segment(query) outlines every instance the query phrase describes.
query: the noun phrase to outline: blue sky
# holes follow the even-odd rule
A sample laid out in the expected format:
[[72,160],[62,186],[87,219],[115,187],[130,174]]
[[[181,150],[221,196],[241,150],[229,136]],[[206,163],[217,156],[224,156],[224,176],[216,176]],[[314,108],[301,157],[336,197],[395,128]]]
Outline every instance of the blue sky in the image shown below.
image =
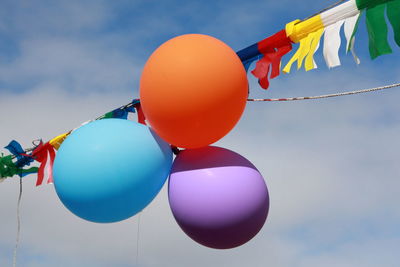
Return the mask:
[[[326,100],[279,103],[248,103],[242,118],[233,131],[216,144],[240,153],[255,164],[266,180],[271,199],[271,210],[265,226],[253,240],[238,249],[222,251],[205,248],[193,242],[177,226],[169,209],[165,187],[151,205],[145,209],[140,218],[139,260],[136,259],[136,248],[138,215],[120,223],[103,225],[86,222],[76,217],[63,207],[51,186],[34,187],[35,176],[28,176],[24,181],[21,242],[18,261],[20,266],[243,266],[311,266],[397,266],[400,241],[399,175],[400,169],[398,162],[400,147],[398,136],[400,130],[398,88],[388,91]],[[21,1],[1,0],[0,5],[0,113],[0,144],[5,145],[14,138],[28,148],[32,140],[39,138],[46,140],[75,127],[86,120],[94,118],[137,97],[141,70],[150,54],[162,43],[175,36],[187,33],[203,33],[219,38],[237,51],[282,29],[286,23],[298,18],[305,18],[335,1],[177,1]],[[373,61],[369,59],[365,26],[362,22],[356,38],[356,50],[362,62],[358,67],[341,47],[342,66],[328,71],[319,51],[315,57],[319,68],[310,72],[296,71],[272,80],[269,91],[263,91],[249,74],[251,97],[283,97],[316,95],[383,85],[398,82],[400,49],[392,45],[394,53]],[[16,227],[16,206],[18,183],[17,179],[9,179],[0,184],[0,209],[2,213],[0,232],[0,266],[11,266]]]

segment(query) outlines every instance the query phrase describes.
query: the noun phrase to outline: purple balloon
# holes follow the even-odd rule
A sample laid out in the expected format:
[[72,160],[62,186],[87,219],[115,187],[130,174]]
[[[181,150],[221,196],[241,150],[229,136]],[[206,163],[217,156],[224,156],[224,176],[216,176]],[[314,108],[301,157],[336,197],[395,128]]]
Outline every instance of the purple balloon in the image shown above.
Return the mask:
[[225,249],[237,247],[247,242],[257,234],[264,224],[268,214],[269,206],[269,195],[264,179],[254,165],[242,156],[232,151],[217,147],[202,147],[204,148],[184,150],[175,159],[169,180],[168,194],[171,210],[177,222],[183,231],[195,241],[205,246],[218,249]]

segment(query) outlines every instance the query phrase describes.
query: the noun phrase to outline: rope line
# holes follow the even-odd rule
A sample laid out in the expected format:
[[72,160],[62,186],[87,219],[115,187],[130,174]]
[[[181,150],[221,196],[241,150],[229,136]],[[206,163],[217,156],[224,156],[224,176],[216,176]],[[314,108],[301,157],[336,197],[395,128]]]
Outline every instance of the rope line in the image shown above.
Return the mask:
[[22,195],[22,178],[20,178],[19,185],[19,194],[17,206],[17,228],[16,241],[13,254],[13,267],[16,267],[17,261],[17,255],[20,237],[21,220],[20,217],[20,207]]
[[351,95],[364,93],[382,90],[394,88],[400,86],[400,83],[395,83],[395,84],[377,87],[373,88],[358,90],[345,92],[330,94],[316,96],[300,97],[280,98],[273,99],[269,98],[265,99],[259,98],[251,98],[247,99],[247,101],[258,102],[266,102],[287,101],[307,100],[311,100],[335,97]]

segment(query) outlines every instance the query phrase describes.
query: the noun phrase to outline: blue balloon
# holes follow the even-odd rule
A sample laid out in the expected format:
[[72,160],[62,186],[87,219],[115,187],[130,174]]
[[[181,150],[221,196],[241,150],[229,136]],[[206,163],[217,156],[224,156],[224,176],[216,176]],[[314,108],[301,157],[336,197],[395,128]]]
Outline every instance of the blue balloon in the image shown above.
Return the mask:
[[139,212],[149,204],[159,192],[169,175],[172,163],[172,152],[169,145],[160,138],[148,127],[135,122],[119,119],[106,119],[90,123],[74,131],[63,143],[59,149],[54,164],[54,185],[59,198],[66,207],[74,214],[89,221],[102,223],[117,222],[128,218]]

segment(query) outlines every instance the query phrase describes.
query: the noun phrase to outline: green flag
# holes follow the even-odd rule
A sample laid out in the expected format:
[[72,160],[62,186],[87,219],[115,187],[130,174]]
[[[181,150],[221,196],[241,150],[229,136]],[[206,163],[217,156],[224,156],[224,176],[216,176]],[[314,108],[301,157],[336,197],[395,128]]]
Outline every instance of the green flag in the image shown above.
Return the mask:
[[9,156],[0,156],[0,179],[2,178],[6,178],[11,177],[15,175],[18,175],[22,177],[28,174],[39,172],[37,167],[32,167],[28,169],[26,169],[18,168],[14,162],[12,160],[12,155],[7,155]]
[[387,4],[387,16],[392,26],[394,33],[394,37],[396,42],[399,47],[400,45],[400,0],[395,0],[397,1],[392,1],[388,3]]
[[372,59],[384,54],[388,54],[392,53],[390,46],[387,39],[388,32],[388,28],[385,20],[385,16],[384,12],[385,12],[386,5],[379,5],[372,8],[366,8],[366,21],[369,38],[369,49],[370,55]]
[[11,177],[17,174],[18,174],[18,168],[12,160],[12,156],[10,155],[8,156],[0,157],[0,178],[4,178]]
[[375,6],[383,4],[388,2],[395,1],[393,0],[356,0],[356,4],[358,9],[361,10],[367,8],[371,8]]

